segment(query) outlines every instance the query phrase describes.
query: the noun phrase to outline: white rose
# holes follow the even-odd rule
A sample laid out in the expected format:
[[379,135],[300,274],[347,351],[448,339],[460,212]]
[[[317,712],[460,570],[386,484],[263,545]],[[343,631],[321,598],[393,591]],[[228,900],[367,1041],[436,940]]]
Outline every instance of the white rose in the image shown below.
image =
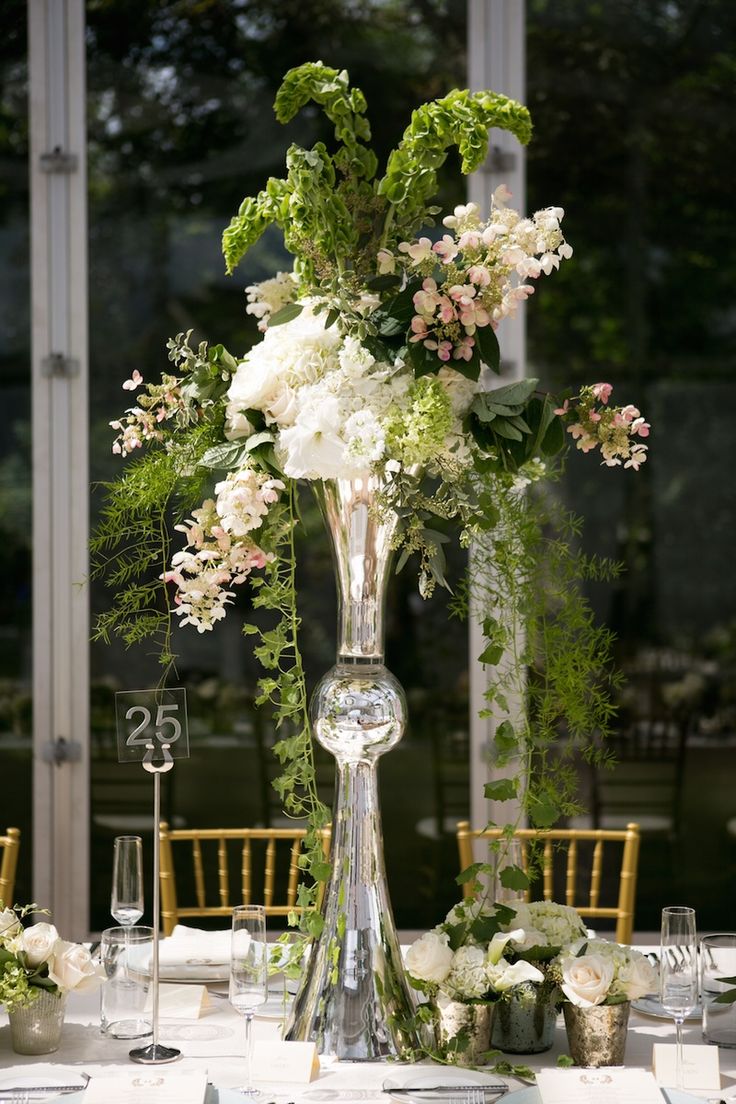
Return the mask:
[[409,973],[418,980],[440,983],[446,978],[452,966],[454,955],[449,946],[448,936],[444,933],[428,932],[410,946],[406,954],[405,961],[406,967]]
[[657,987],[657,972],[647,958],[640,953],[630,952],[632,956],[629,962],[619,968],[617,981],[627,1000],[635,1000],[655,991]]
[[55,945],[59,939],[58,932],[54,925],[47,923],[38,923],[24,930],[21,939],[21,950],[25,953],[27,964],[32,967],[38,966],[52,957]]
[[280,426],[292,426],[296,418],[298,409],[297,394],[288,384],[283,384],[265,408],[266,423],[276,422]]
[[251,360],[247,358],[239,364],[228,391],[229,405],[238,410],[262,409],[269,403],[279,382],[274,373],[271,364],[266,360]]
[[8,940],[20,934],[21,930],[21,925],[14,910],[10,908],[5,908],[0,911],[0,945],[2,945]]
[[240,410],[237,404],[229,403],[226,408],[224,433],[227,440],[236,440],[241,438],[250,436],[254,431],[254,427],[247,417]]
[[561,988],[568,1000],[576,1006],[584,1008],[602,1004],[607,996],[614,976],[614,963],[611,958],[596,954],[589,954],[579,958],[567,959],[563,966],[563,980]]
[[67,991],[73,989],[84,991],[97,987],[105,977],[103,967],[94,963],[88,950],[79,944],[58,940],[55,947],[54,956],[49,965],[49,978],[61,989]]

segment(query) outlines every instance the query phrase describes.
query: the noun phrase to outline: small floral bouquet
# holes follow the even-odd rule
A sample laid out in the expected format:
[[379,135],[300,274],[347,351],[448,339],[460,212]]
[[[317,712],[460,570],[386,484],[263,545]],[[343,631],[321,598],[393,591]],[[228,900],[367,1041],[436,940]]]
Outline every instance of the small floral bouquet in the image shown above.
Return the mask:
[[575,908],[548,901],[541,901],[508,906],[514,910],[513,916],[504,927],[512,935],[504,953],[511,963],[533,962],[541,973],[541,980],[530,980],[504,994],[494,1021],[492,1040],[494,1046],[507,1053],[538,1053],[549,1049],[552,1044],[557,1014],[563,999],[556,974],[549,964],[564,948],[587,935],[586,926]]
[[641,998],[657,988],[657,971],[646,956],[638,951],[606,940],[584,938],[576,941],[562,951],[553,962],[551,968],[557,978],[565,1000],[579,1008],[590,1008],[600,1005],[614,1005]]
[[102,967],[94,963],[88,950],[81,945],[61,940],[56,928],[50,923],[40,922],[24,928],[20,921],[31,913],[39,911],[35,905],[21,906],[0,910],[0,1005],[4,1005],[9,1013],[33,1003],[43,993],[64,995],[71,990],[83,991],[98,986],[104,978]]
[[[476,1060],[490,1047],[490,1017],[481,1010],[496,1002],[504,994],[529,981],[542,982],[545,974],[533,964],[522,959],[512,962],[506,957],[506,949],[512,940],[524,944],[525,934],[522,930],[500,931],[500,925],[510,917],[510,911],[501,905],[491,911],[475,902],[463,902],[452,909],[445,921],[416,940],[407,951],[405,963],[411,985],[428,997],[430,1013],[438,1028],[440,1057],[447,1059],[457,1058],[457,1052],[463,1052],[463,1058]],[[473,1029],[478,1027],[479,1013],[486,1032],[484,1040],[473,1039]]]

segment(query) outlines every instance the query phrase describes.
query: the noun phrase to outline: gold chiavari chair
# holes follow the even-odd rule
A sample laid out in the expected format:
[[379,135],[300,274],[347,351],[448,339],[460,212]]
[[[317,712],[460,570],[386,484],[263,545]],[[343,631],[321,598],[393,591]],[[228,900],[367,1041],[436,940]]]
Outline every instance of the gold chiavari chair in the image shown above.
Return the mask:
[[[165,821],[160,823],[160,869],[161,917],[164,934],[169,936],[181,918],[229,917],[235,904],[263,903],[269,916],[285,916],[295,907],[300,873],[298,863],[306,830],[296,828],[170,829]],[[191,843],[192,868],[196,905],[179,905],[173,853],[174,845]],[[240,841],[240,874],[237,898],[232,901],[228,849],[229,841]],[[263,894],[253,894],[254,868],[253,843],[263,845]],[[207,904],[207,873],[212,858],[216,863],[218,904]],[[276,901],[278,880],[277,873],[283,873],[283,863],[276,866],[281,855],[288,860],[285,893]],[[323,846],[326,856],[329,852],[330,830],[323,831]]]
[[9,827],[5,835],[0,836],[0,852],[2,852],[2,862],[0,866],[0,905],[12,906],[20,841],[20,829]]
[[[605,919],[616,920],[615,938],[618,943],[629,944],[632,937],[640,839],[639,824],[629,823],[624,830],[580,829],[516,829],[513,838],[521,843],[523,867],[527,869],[530,847],[541,847],[542,871],[542,887],[544,899],[553,900],[575,907],[582,917],[593,921]],[[479,838],[490,842],[502,838],[503,832],[499,827],[473,831],[466,820],[458,824],[457,835],[461,871],[474,863],[473,841]],[[604,849],[609,852],[614,848],[607,845],[619,845],[617,903],[606,906],[600,904],[604,882]],[[564,892],[555,895],[555,854],[565,850]],[[589,873],[583,869],[580,850],[591,851]],[[466,897],[472,893],[472,884],[466,883],[463,888]],[[526,890],[525,899],[530,900],[530,890]]]

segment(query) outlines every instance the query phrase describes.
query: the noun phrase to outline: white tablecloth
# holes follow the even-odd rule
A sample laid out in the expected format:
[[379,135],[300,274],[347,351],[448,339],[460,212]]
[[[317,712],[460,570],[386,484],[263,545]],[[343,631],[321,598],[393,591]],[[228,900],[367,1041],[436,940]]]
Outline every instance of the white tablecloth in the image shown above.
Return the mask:
[[[209,1080],[221,1089],[242,1086],[245,1071],[243,1021],[223,998],[213,996],[211,1010],[198,1020],[161,1021],[161,1041],[182,1050],[182,1058],[172,1065],[156,1067],[165,1076],[166,1071],[206,1070]],[[418,1066],[393,1063],[342,1063],[323,1058],[319,1078],[306,1086],[260,1083],[264,1104],[273,1101],[277,1104],[317,1104],[324,1102],[360,1101],[386,1104],[387,1097],[381,1094],[383,1079],[409,1080]],[[115,1066],[131,1071],[137,1068],[127,1059],[130,1047],[142,1044],[104,1038],[99,1032],[99,995],[70,995],[60,1049],[47,1060],[57,1066],[74,1067],[91,1075],[111,1072]],[[674,1042],[674,1026],[669,1022],[632,1013],[629,1026],[625,1065],[650,1068],[653,1042]],[[0,1067],[5,1075],[11,1067],[23,1068],[40,1062],[38,1058],[18,1056],[12,1051],[6,1017],[0,1014]],[[518,1060],[536,1069],[556,1064],[557,1055],[568,1053],[563,1019],[559,1017],[553,1049],[538,1056],[519,1056]],[[721,1049],[722,1095],[736,1097],[736,1050]],[[262,1039],[281,1037],[278,1020],[257,1018],[254,1024],[255,1046]],[[702,1043],[700,1021],[685,1024],[685,1043]],[[521,1082],[506,1078],[511,1087],[521,1087]]]

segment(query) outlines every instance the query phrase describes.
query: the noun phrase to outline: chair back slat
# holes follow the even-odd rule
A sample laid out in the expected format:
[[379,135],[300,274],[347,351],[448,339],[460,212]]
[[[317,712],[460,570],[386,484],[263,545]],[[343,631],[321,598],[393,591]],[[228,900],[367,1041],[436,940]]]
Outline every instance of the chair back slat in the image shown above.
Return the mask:
[[269,840],[267,844],[266,851],[264,873],[264,902],[266,906],[271,905],[273,898],[275,878],[276,844],[274,840]]
[[245,838],[243,844],[241,862],[241,898],[243,903],[251,903],[251,898],[252,857],[251,846],[251,842],[249,838]]
[[[633,928],[640,836],[639,824],[631,822],[623,830],[583,829],[516,829],[513,838],[521,841],[523,868],[528,869],[527,847],[542,844],[542,888],[545,899],[554,899],[555,851],[567,849],[564,889],[562,894],[567,904],[575,907],[583,918],[615,920],[615,938],[620,943],[630,944]],[[474,862],[473,845],[474,840],[484,840],[491,844],[500,839],[504,831],[501,827],[474,831],[466,820],[458,823],[457,837],[461,871]],[[604,906],[600,903],[604,888],[604,853],[609,845],[621,847],[616,903]],[[581,864],[582,848],[586,843],[592,845],[587,893],[578,884],[585,879]],[[466,897],[472,894],[472,883],[464,883],[463,890]],[[532,891],[526,891],[525,900],[530,900]]]
[[572,840],[568,848],[566,878],[565,903],[571,906],[573,905],[576,895],[577,859],[577,841]]
[[220,903],[221,907],[229,907],[229,874],[226,842],[224,838],[220,838],[218,842],[218,879]]
[[[299,828],[195,829],[172,829],[163,821],[160,826],[161,853],[160,876],[163,932],[168,936],[181,918],[222,917],[229,916],[232,910],[228,848],[235,845],[231,841],[240,842],[240,892],[242,903],[251,903],[260,899],[266,907],[267,916],[286,916],[296,908],[299,878],[299,858],[306,830]],[[191,846],[194,872],[193,905],[181,903],[177,892],[174,853],[187,844]],[[216,852],[217,904],[207,904],[208,880],[206,876],[208,855],[214,857]],[[261,891],[253,888],[253,845],[263,845],[263,882]],[[329,857],[330,827],[321,832],[325,857]],[[282,858],[278,859],[280,844],[283,848]]]
[[205,893],[204,873],[201,846],[199,840],[193,840],[193,860],[196,898],[199,907],[204,907],[206,898]]
[[2,861],[0,865],[0,904],[12,908],[15,885],[15,880],[20,842],[20,829],[13,827],[9,827],[5,835],[0,836],[0,852],[2,852]]

